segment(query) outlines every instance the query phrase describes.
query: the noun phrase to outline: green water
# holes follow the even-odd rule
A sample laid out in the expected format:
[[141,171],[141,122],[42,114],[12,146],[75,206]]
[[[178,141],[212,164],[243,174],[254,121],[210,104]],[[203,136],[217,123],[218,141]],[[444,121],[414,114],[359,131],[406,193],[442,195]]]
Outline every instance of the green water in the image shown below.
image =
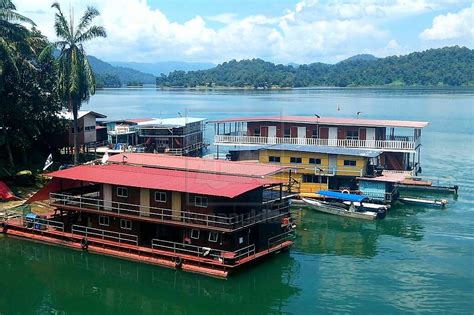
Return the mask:
[[424,175],[459,184],[461,188],[458,197],[448,196],[449,202],[445,210],[433,207],[415,206],[394,207],[385,220],[374,223],[335,217],[295,208],[298,234],[295,245],[289,253],[278,255],[227,280],[219,280],[197,275],[0,236],[0,269],[3,275],[0,290],[0,314],[193,314],[197,313],[238,314],[290,313],[295,314],[340,313],[381,314],[424,313],[437,314],[472,314],[474,310],[474,170],[473,151],[474,89],[321,89],[271,92],[163,92],[150,89],[138,90],[125,89],[100,91],[85,108],[105,113],[111,118],[175,116],[179,112],[208,118],[269,113],[312,114],[353,117],[360,110],[366,118],[383,118],[425,120],[432,122],[423,134],[422,166]]

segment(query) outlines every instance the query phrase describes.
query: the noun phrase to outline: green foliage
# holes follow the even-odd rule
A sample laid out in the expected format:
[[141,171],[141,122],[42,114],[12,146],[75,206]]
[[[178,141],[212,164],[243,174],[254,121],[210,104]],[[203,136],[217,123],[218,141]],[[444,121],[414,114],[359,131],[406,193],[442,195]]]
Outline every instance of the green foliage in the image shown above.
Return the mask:
[[23,59],[16,58],[21,51],[30,51],[31,49],[29,37],[30,34],[27,28],[20,24],[18,22],[28,23],[34,26],[35,24],[29,19],[15,12],[16,8],[14,4],[9,0],[0,0],[0,77],[6,68],[10,68],[18,77],[19,73],[18,68],[18,63],[27,62]]
[[109,73],[103,74],[99,74],[95,73],[96,87],[99,88],[118,88],[122,86],[121,80],[120,79],[118,75],[108,74]]
[[0,168],[4,167],[25,166],[37,163],[41,164],[52,149],[48,141],[57,135],[59,130],[64,130],[64,126],[58,115],[62,107],[55,86],[57,75],[54,59],[51,57],[40,60],[38,52],[43,50],[48,44],[47,40],[38,31],[27,31],[25,40],[30,43],[29,49],[16,51],[14,58],[17,62],[17,71],[10,67],[6,67],[0,79],[0,128],[0,161],[8,161],[8,165],[0,165]]
[[[120,67],[114,66],[97,58],[93,56],[88,56],[88,59],[97,80],[102,79],[106,77],[110,78],[114,77],[118,78],[121,84],[128,84],[131,82],[140,82],[148,84],[154,84],[156,79],[155,76],[150,74],[141,72],[136,70],[125,67]],[[98,89],[99,88],[99,84],[97,84]],[[106,87],[109,84],[105,84]]]
[[143,83],[139,81],[130,81],[132,82],[128,82],[127,85],[129,87],[143,87]]
[[[85,52],[83,44],[95,38],[107,36],[104,28],[100,26],[91,25],[94,18],[99,16],[99,12],[93,7],[88,7],[81,18],[77,26],[74,25],[74,19],[71,15],[68,22],[64,15],[59,4],[56,2],[51,6],[56,9],[54,29],[59,40],[47,47],[42,55],[47,55],[51,56],[53,49],[58,48],[61,50],[57,61],[58,65],[58,74],[57,87],[59,95],[63,102],[73,114],[73,128],[77,131],[77,120],[78,112],[83,101],[88,101],[90,96],[94,94],[96,88],[95,79],[92,69]],[[78,132],[73,133],[74,143],[74,164],[78,163],[79,148],[78,143]]]
[[260,88],[281,87],[336,86],[340,87],[353,86],[380,86],[384,85],[429,86],[445,85],[449,86],[474,85],[473,70],[474,51],[465,47],[454,46],[437,49],[432,49],[403,56],[395,56],[378,59],[369,55],[359,55],[334,65],[315,63],[298,67],[278,65],[258,59],[226,62],[211,69],[207,70],[185,72],[181,71],[174,71],[167,76],[163,75],[157,78],[156,82],[158,86],[167,87],[195,87],[200,86],[247,87]]

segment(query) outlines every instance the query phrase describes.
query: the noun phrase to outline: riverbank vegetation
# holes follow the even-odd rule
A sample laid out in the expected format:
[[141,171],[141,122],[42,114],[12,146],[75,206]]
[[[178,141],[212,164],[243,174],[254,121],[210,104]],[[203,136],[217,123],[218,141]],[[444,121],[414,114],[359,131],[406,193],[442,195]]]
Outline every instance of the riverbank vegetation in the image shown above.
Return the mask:
[[394,56],[383,58],[356,58],[343,61],[333,65],[321,63],[315,63],[301,66],[275,64],[258,59],[236,61],[236,60],[229,61],[208,70],[186,72],[182,71],[174,71],[167,76],[163,75],[157,78],[157,85],[161,87],[183,87],[188,88],[199,87],[282,88],[288,88],[318,86],[344,87],[349,86],[383,86],[387,85],[402,86],[459,86],[474,85],[474,74],[472,62],[474,58],[474,50],[464,47],[454,46],[437,49],[432,49],[403,56]]
[[[51,143],[58,134],[62,134],[68,123],[62,119],[60,114],[62,110],[71,110],[77,118],[77,111],[95,90],[95,82],[83,48],[80,44],[93,38],[104,35],[105,31],[101,27],[93,26],[89,27],[91,22],[99,14],[95,9],[89,8],[79,22],[74,33],[69,28],[71,24],[65,19],[58,4],[52,4],[57,11],[55,27],[57,34],[61,41],[52,43],[35,28],[35,23],[26,17],[17,13],[15,6],[10,0],[0,0],[0,169],[0,175],[9,174],[23,167],[41,164],[53,150]],[[60,49],[60,56],[56,59],[52,53],[55,47]]]

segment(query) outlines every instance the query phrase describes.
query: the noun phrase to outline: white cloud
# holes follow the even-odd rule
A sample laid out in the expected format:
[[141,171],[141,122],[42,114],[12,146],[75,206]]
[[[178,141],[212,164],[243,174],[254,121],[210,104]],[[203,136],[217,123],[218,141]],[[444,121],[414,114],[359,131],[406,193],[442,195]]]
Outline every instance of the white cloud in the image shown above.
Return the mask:
[[474,11],[474,4],[470,7],[462,10],[456,13],[448,13],[445,15],[438,15],[433,20],[432,27],[424,30],[420,35],[420,38],[426,40],[447,40],[465,37],[469,37],[472,44],[474,33],[473,19]]
[[[400,50],[400,46],[385,26],[385,22],[424,13],[441,7],[438,1],[418,0],[357,1],[349,2],[338,1],[321,3],[315,0],[302,0],[281,16],[269,16],[257,14],[244,17],[240,17],[234,13],[224,13],[209,17],[197,16],[183,23],[172,22],[162,11],[150,7],[145,0],[88,0],[86,4],[96,6],[102,14],[96,22],[106,28],[108,35],[107,39],[97,39],[85,45],[88,53],[109,61],[140,61],[147,62],[171,60],[223,62],[232,59],[253,58],[258,57],[272,61],[285,63],[290,62],[305,63],[318,61],[335,62],[344,56],[349,56],[367,51],[385,53],[391,50]],[[50,38],[54,39],[53,19],[55,10],[49,8],[51,0],[15,0],[18,10],[36,21],[40,30]],[[74,7],[76,17],[80,17],[86,6],[83,0],[62,0],[63,10],[69,13],[69,3]]]

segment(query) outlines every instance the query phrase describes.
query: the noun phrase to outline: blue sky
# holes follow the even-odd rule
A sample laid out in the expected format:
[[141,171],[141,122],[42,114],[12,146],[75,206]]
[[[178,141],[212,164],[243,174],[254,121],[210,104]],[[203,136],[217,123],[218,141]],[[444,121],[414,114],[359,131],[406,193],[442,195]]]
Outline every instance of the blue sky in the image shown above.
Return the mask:
[[[89,5],[96,6],[102,14],[97,23],[104,25],[109,35],[107,39],[96,40],[86,46],[87,52],[108,61],[128,61],[147,62],[177,60],[220,63],[232,59],[260,58],[279,63],[302,63],[321,62],[334,63],[359,53],[369,53],[380,57],[402,54],[449,45],[461,45],[473,48],[473,20],[474,8],[471,1],[459,0],[366,0],[354,1],[280,0],[276,1],[252,0],[218,0],[70,0],[58,2],[65,8],[73,6],[77,16]],[[50,7],[51,1],[33,0],[15,0],[18,10],[36,21],[40,30],[54,40],[53,20],[54,12]]]

